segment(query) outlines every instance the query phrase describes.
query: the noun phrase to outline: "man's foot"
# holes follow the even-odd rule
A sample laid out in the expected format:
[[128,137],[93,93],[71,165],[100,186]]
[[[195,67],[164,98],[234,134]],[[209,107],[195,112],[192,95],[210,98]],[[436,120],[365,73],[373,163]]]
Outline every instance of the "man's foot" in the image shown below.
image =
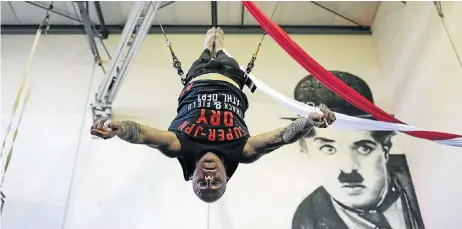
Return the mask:
[[219,26],[216,30],[215,48],[215,53],[219,52],[219,51],[223,50],[224,46],[224,33],[223,31]]
[[216,32],[216,28],[213,27],[207,31],[205,39],[205,49],[209,49],[211,54],[213,55],[215,53],[214,50],[215,36]]

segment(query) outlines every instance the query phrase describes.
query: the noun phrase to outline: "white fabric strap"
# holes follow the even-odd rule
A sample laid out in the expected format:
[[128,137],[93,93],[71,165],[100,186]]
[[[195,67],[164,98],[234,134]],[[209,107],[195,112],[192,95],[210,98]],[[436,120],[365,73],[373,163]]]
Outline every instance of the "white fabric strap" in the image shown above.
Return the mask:
[[[333,127],[341,129],[352,130],[364,130],[387,131],[426,131],[423,129],[404,124],[379,121],[355,117],[335,112],[336,120],[332,125]],[[250,73],[248,77],[252,80],[259,90],[267,95],[277,102],[283,105],[301,116],[306,117],[312,112],[320,112],[320,109],[303,103],[290,98],[278,92]],[[434,140],[438,143],[453,146],[462,147],[462,137],[445,140]],[[227,50],[223,50],[228,56],[232,57]],[[245,71],[245,67],[240,66],[241,69]]]
[[43,30],[39,28],[36,33],[36,34],[32,48],[30,52],[25,71],[16,97],[14,106],[11,115],[9,124],[6,130],[5,136],[0,154],[1,162],[1,174],[0,187],[2,185],[6,170],[7,162],[9,155],[14,144],[15,134],[19,126],[24,113],[25,106],[31,89],[31,83],[29,78],[29,74],[33,58],[41,36],[42,31]]

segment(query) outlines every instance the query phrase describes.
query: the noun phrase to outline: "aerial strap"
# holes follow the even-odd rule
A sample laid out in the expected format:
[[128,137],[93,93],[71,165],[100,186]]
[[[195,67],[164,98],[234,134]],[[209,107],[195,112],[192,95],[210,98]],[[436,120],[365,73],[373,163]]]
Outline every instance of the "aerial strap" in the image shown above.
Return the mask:
[[184,75],[184,71],[182,70],[181,63],[175,54],[172,47],[172,42],[168,39],[164,30],[161,24],[159,24],[166,42],[167,46],[168,47],[172,57],[173,61],[173,67],[177,70],[177,74],[181,77],[181,81],[184,86],[186,83],[186,76]]
[[[264,31],[260,40],[254,53],[253,54],[251,59],[248,64],[246,69],[245,70],[245,82],[246,86],[248,86],[252,93],[255,91],[257,87],[256,86],[254,82],[250,79],[249,75],[253,69],[254,65],[255,62],[261,46],[266,35],[267,34],[265,30]],[[279,2],[279,0],[276,4],[275,8],[273,10],[272,14],[270,18],[270,22],[272,20],[275,13],[277,9]]]
[[[5,199],[5,195],[2,190],[4,178],[10,162],[13,151],[14,143],[18,135],[19,126],[22,120],[25,108],[29,100],[31,88],[30,84],[29,75],[30,70],[33,58],[40,39],[43,30],[46,34],[50,26],[49,26],[48,22],[50,17],[50,13],[53,8],[53,1],[52,1],[46,12],[46,15],[44,19],[40,24],[37,30],[34,41],[27,63],[25,71],[18,90],[13,108],[10,119],[10,122],[6,130],[5,138],[2,143],[2,148],[0,153],[1,163],[1,167],[0,194],[0,216],[2,214]],[[6,159],[4,163],[4,157],[6,154]]]
[[[251,72],[253,68],[258,54],[261,46],[265,37],[267,33],[263,32],[262,36],[254,53],[253,54],[251,59],[246,68],[244,77],[245,79],[245,85],[248,86],[252,93],[257,89],[255,88],[257,88],[253,82],[248,76]],[[182,71],[181,63],[175,54],[172,47],[172,42],[168,39],[166,34],[161,24],[159,24],[160,27],[163,35],[165,39],[166,44],[169,49],[173,62],[173,67],[177,70],[177,74],[181,77],[181,81],[184,86],[186,83],[186,74],[185,76],[183,69]],[[270,20],[272,19],[277,9],[279,2],[280,1],[278,1],[272,13]]]
[[[269,20],[269,18],[252,2],[244,1],[243,4],[259,23],[277,43],[303,67],[330,90],[356,107],[370,114],[380,121],[370,120],[352,117],[337,113],[337,120],[333,125],[347,127],[350,129],[363,130],[384,130],[399,131],[412,136],[430,140],[441,144],[462,147],[462,135],[433,131],[429,131],[410,126],[390,115],[366,99],[356,91],[352,89],[319,64],[302,49],[277,25]],[[301,115],[306,116],[308,113],[301,111],[310,106],[297,101],[285,99],[284,104]],[[276,92],[271,92],[272,96],[276,96]],[[305,108],[298,107],[303,105]],[[267,88],[268,92],[271,89]]]

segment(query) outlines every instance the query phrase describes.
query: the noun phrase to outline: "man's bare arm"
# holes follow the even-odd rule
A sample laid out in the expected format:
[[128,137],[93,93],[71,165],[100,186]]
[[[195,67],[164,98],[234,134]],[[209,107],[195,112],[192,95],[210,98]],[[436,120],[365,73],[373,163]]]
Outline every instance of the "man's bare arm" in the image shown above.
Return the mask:
[[266,133],[250,137],[244,149],[244,156],[245,160],[244,163],[251,163],[257,160],[262,156],[271,152],[285,145],[294,143],[303,137],[310,132],[314,125],[310,123],[308,119],[301,117],[294,121],[286,127],[277,129]]
[[162,130],[144,125],[138,123],[133,121],[121,121],[120,130],[117,135],[121,139],[134,144],[142,144],[147,145],[151,147],[157,148],[162,147],[176,146],[179,141],[174,133],[168,131]]
[[243,163],[251,163],[255,161],[263,155],[267,154],[285,145],[294,143],[305,136],[311,131],[313,127],[325,128],[334,122],[336,118],[334,113],[328,109],[325,105],[321,104],[320,107],[322,113],[311,112],[308,118],[302,117],[298,118],[286,127],[277,129],[270,132],[250,137],[245,147],[244,148]]
[[109,123],[105,127],[106,120],[99,120],[95,122],[92,128],[92,134],[106,139],[112,137],[116,135],[121,139],[130,143],[135,144],[141,144],[158,149],[165,155],[170,157],[174,157],[176,152],[179,153],[181,150],[181,145],[178,139],[174,133],[167,131],[154,128],[144,125],[138,123],[133,121],[113,121]]

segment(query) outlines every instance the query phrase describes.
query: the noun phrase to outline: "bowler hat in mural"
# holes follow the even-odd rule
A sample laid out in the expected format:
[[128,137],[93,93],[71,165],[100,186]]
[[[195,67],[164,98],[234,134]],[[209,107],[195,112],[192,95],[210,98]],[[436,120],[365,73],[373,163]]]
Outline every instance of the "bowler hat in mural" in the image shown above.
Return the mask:
[[[370,119],[374,119],[374,117],[358,108],[334,93],[314,77],[310,74],[299,81],[294,90],[294,99],[300,102],[313,106],[317,106],[321,103],[325,104],[329,109],[335,112],[357,117]],[[374,103],[373,96],[370,88],[366,82],[357,76],[343,71],[329,71],[344,83],[357,92],[370,102]],[[294,120],[298,117],[286,117],[282,119]]]

